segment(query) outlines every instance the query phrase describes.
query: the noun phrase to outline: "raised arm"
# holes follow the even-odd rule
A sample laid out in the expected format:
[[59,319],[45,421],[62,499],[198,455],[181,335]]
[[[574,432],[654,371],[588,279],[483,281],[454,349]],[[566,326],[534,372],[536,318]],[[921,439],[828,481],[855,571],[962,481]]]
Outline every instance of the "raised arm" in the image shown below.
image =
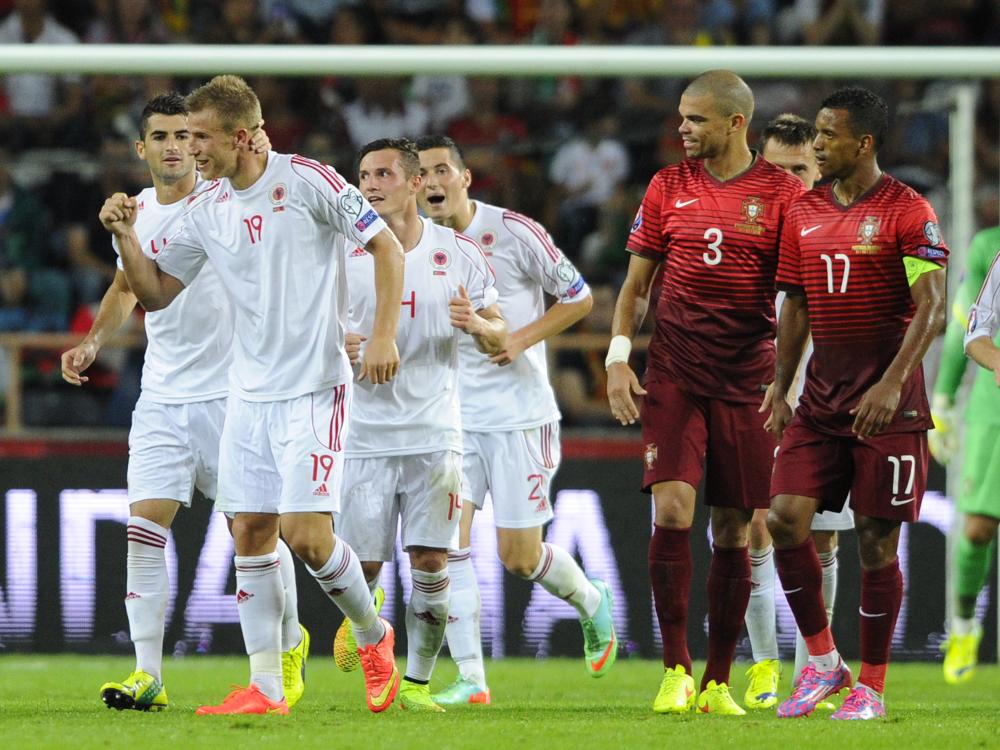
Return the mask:
[[81,374],[94,362],[101,348],[122,326],[134,309],[137,301],[129,286],[123,271],[118,270],[112,283],[102,298],[97,315],[88,333],[78,345],[63,353],[61,359],[62,377],[68,383],[79,386],[88,381],[87,377]]
[[99,218],[107,230],[112,233],[117,243],[127,282],[139,302],[148,311],[161,310],[171,303],[184,288],[181,281],[160,269],[157,263],[143,254],[139,240],[134,230],[137,208],[135,199],[123,193],[116,193],[106,200],[100,212]]
[[400,302],[403,292],[404,252],[397,238],[389,229],[384,229],[373,237],[366,245],[366,250],[374,256],[375,289],[376,301],[373,329],[365,347],[359,379],[369,378],[372,383],[386,383],[397,373],[400,361],[395,339],[400,315]]

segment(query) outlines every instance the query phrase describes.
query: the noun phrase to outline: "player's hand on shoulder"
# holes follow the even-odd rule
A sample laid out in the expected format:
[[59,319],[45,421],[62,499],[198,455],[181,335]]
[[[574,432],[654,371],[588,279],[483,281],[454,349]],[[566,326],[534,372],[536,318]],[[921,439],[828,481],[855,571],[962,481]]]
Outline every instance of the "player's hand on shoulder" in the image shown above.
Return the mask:
[[901,396],[901,384],[880,380],[865,393],[856,407],[850,410],[850,414],[855,416],[852,430],[861,440],[879,434],[890,424],[898,406]]
[[349,358],[350,364],[353,366],[357,364],[360,358],[362,344],[367,338],[359,333],[350,332],[345,333],[345,350]]
[[271,150],[271,143],[267,134],[263,127],[265,121],[261,119],[258,124],[258,126],[248,143],[248,146],[251,153],[262,154]]
[[778,396],[773,382],[767,388],[759,413],[770,412],[763,429],[774,437],[776,442],[780,443],[784,430],[792,418],[794,411],[786,397]]
[[397,374],[400,360],[395,338],[374,336],[365,345],[361,369],[358,377],[359,381],[368,378],[372,384],[383,384],[388,382]]
[[63,379],[68,383],[79,386],[88,381],[89,378],[80,374],[85,370],[95,361],[99,349],[94,343],[84,342],[65,352],[61,356],[61,371]]
[[639,417],[639,410],[632,395],[641,396],[646,395],[646,391],[642,388],[635,373],[626,362],[614,362],[607,367],[607,394],[612,414],[623,426],[634,424]]
[[103,226],[112,233],[124,233],[128,228],[133,226],[137,217],[136,200],[124,193],[119,192],[114,194],[107,199],[99,212],[99,218]]

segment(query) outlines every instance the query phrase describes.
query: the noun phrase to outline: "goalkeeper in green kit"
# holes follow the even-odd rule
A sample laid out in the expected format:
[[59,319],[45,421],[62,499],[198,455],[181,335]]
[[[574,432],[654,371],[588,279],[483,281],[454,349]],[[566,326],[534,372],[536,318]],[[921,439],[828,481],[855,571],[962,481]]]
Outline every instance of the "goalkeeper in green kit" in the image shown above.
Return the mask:
[[[977,663],[982,630],[975,613],[977,598],[987,578],[1000,520],[1000,390],[990,369],[978,368],[964,417],[966,425],[962,466],[950,468],[960,472],[956,508],[965,515],[964,526],[958,540],[954,557],[954,592],[956,597],[948,638],[941,648],[946,652],[943,665],[945,682],[957,685],[971,678]],[[930,451],[939,462],[946,465],[957,450],[957,414],[953,405],[968,362],[962,342],[970,325],[970,307],[974,310],[978,295],[1000,251],[1000,226],[978,232],[969,249],[966,270],[953,306],[945,337],[940,368],[934,389],[932,410],[936,429],[929,433]],[[1000,343],[996,330],[991,329],[990,339]]]

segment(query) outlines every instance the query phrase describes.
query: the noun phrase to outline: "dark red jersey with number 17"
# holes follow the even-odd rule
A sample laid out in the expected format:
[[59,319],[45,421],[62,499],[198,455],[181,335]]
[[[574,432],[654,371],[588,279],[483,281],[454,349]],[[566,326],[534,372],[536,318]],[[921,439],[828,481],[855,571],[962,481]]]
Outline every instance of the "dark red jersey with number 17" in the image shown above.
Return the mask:
[[[849,207],[837,202],[828,184],[807,192],[789,211],[782,240],[777,287],[791,293],[805,294],[814,345],[797,414],[815,429],[833,434],[849,435],[855,418],[848,413],[880,379],[897,354],[915,310],[904,264],[905,256],[945,265],[948,254],[932,207],[916,191],[887,174]],[[886,432],[921,431],[931,427],[922,367],[918,367],[903,387],[898,409]]]
[[664,273],[661,297],[656,306],[656,326],[649,349],[648,367],[696,395],[743,403],[760,401],[767,384],[773,379],[775,351],[774,280],[777,266],[779,239],[789,204],[805,191],[801,181],[756,155],[753,165],[745,172],[722,183],[706,170],[702,160],[688,159],[660,170],[651,181],[631,230],[627,251],[663,263]]

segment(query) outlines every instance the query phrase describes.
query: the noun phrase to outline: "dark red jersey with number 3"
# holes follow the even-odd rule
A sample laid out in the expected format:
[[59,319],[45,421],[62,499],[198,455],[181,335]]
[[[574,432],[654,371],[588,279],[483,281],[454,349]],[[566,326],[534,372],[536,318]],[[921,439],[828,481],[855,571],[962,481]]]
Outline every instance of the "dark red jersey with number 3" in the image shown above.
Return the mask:
[[745,173],[722,183],[706,171],[702,160],[689,159],[661,170],[652,178],[633,225],[626,249],[642,257],[664,262],[663,290],[656,309],[656,327],[649,349],[648,367],[663,374],[691,393],[737,402],[760,402],[764,387],[773,380],[775,351],[774,280],[777,266],[779,239],[788,205],[805,191],[801,181],[756,155],[754,164]]
[[[945,266],[948,254],[932,207],[917,192],[887,174],[863,196],[848,207],[836,201],[828,184],[812,190],[798,200],[787,215],[777,279],[778,289],[805,295],[815,350],[808,364],[805,388],[797,413],[814,428],[833,434],[850,435],[854,418],[849,413],[868,389],[877,383],[898,352],[915,310],[903,258],[908,256]],[[885,432],[904,432],[930,429],[931,424],[922,368],[918,368],[904,385],[896,416]]]

